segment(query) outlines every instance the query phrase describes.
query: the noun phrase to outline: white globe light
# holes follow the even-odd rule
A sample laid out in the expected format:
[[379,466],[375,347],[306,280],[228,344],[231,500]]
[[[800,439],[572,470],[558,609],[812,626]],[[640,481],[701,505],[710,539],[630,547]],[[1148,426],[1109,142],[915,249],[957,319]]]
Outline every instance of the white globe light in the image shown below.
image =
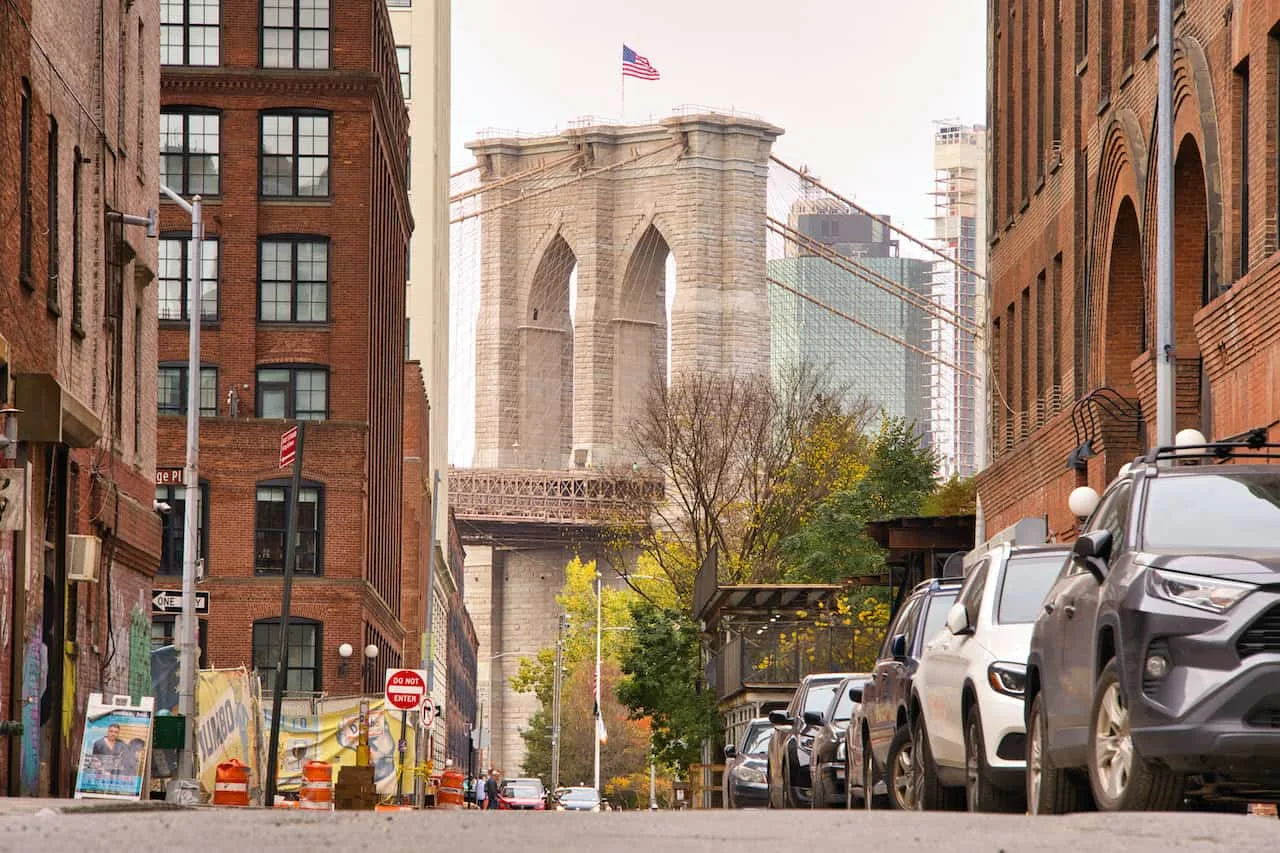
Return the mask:
[[372,660],[378,656],[379,650],[375,644],[370,644],[365,647],[364,652],[365,657]]
[[347,643],[342,643],[338,648],[338,654],[344,659],[352,657],[353,652],[353,648],[351,644]]
[[1100,500],[1100,496],[1092,487],[1082,486],[1073,490],[1069,496],[1068,503],[1069,508],[1073,515],[1079,518],[1085,518],[1092,514]]
[[1196,455],[1199,451],[1193,450],[1183,450],[1180,448],[1186,448],[1200,445],[1204,445],[1208,443],[1206,437],[1199,430],[1192,428],[1188,428],[1178,432],[1175,437],[1174,444],[1178,448],[1177,455]]

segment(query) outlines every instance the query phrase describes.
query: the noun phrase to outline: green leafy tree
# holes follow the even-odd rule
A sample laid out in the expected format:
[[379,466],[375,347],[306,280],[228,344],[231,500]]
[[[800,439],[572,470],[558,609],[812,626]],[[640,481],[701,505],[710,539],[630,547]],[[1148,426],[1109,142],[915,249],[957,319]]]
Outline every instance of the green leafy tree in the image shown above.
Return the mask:
[[902,419],[885,419],[871,444],[870,457],[864,473],[852,487],[832,494],[817,507],[808,523],[782,543],[782,551],[789,563],[786,579],[796,582],[837,582],[844,579],[878,574],[884,571],[883,551],[865,532],[867,522],[920,514],[926,500],[936,489],[937,456],[910,423]]
[[963,478],[958,475],[954,476],[939,484],[936,490],[925,500],[922,510],[922,515],[933,516],[950,516],[971,514],[976,512],[977,484],[974,478]]
[[683,609],[660,607],[644,600],[632,603],[632,620],[635,628],[622,655],[623,678],[617,688],[617,697],[630,711],[632,717],[650,719],[655,756],[662,764],[682,769],[699,760],[702,741],[719,735],[721,723],[712,691],[700,687],[701,677],[698,630]]

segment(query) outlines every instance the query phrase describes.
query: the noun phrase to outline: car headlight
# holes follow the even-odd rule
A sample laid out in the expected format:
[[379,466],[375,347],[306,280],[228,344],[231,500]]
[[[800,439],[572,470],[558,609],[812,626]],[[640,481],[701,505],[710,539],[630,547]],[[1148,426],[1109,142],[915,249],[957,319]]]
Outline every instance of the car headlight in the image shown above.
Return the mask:
[[739,776],[743,782],[754,784],[763,784],[767,782],[765,771],[762,768],[750,766],[742,766],[739,771]]
[[1024,695],[1026,686],[1026,665],[1021,663],[998,661],[991,664],[988,668],[988,679],[991,687],[998,692],[1011,696],[1020,697]]
[[1147,590],[1153,596],[1175,603],[1215,613],[1224,613],[1257,587],[1251,584],[1228,581],[1214,578],[1153,569],[1147,574]]
[[847,756],[847,745],[845,741],[841,741],[837,746],[836,755],[836,761],[845,761]]

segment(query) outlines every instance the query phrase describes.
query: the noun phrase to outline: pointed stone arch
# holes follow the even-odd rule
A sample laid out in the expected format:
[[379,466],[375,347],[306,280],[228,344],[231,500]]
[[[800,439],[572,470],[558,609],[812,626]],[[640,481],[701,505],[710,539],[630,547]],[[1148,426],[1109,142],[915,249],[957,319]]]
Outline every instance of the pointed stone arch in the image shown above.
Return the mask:
[[577,256],[558,230],[547,243],[531,277],[518,326],[520,391],[519,419],[519,444],[515,457],[524,467],[559,468],[564,466],[571,449],[574,396],[574,331],[571,319],[571,277],[577,265]]
[[626,448],[630,442],[633,421],[640,411],[643,400],[655,383],[664,383],[666,378],[668,327],[666,306],[667,260],[672,254],[668,241],[651,220],[636,241],[626,263],[617,296],[617,312],[612,322],[614,338],[613,415],[614,447]]

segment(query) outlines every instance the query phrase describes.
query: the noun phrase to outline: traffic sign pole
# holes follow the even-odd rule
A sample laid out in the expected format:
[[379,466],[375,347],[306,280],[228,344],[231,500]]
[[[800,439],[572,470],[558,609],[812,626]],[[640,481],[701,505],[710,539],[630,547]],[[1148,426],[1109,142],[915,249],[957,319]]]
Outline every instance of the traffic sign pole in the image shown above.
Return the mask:
[[274,685],[264,805],[269,808],[274,806],[276,790],[282,703],[286,677],[289,646],[289,614],[291,603],[292,586],[297,554],[296,546],[298,519],[299,494],[301,486],[304,445],[305,422],[300,422],[293,429],[297,433],[292,475],[291,489],[286,528],[285,557],[280,625],[280,650]]

